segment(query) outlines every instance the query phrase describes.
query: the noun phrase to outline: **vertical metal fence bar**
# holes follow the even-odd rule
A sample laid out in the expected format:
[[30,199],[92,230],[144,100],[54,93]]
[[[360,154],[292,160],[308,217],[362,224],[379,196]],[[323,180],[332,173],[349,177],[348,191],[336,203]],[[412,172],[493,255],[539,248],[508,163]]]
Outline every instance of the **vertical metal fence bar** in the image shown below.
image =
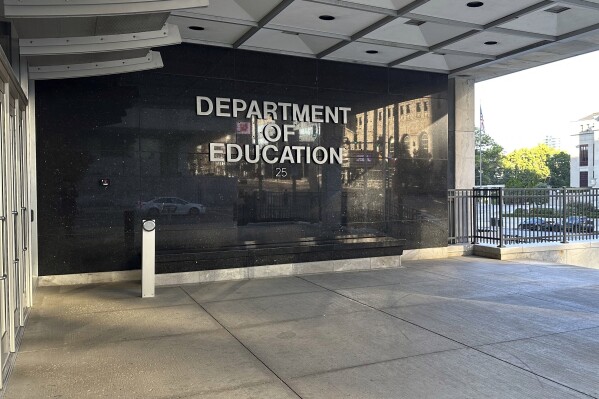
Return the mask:
[[563,234],[561,243],[566,243],[568,242],[567,237],[567,227],[566,223],[567,217],[567,206],[566,208],[567,200],[567,189],[564,187],[562,190],[562,205],[561,203],[562,209],[562,228]]
[[503,194],[504,196],[503,188],[499,188],[499,197],[498,201],[499,209],[499,215],[498,220],[500,221],[499,238],[499,248],[503,248],[504,246],[504,236],[501,222],[503,218]]

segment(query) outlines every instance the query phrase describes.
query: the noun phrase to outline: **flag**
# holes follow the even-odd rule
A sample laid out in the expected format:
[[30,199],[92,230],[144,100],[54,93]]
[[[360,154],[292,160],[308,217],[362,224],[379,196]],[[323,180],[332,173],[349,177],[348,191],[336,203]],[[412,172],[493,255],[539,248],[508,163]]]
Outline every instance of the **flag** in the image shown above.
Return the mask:
[[483,116],[482,105],[480,107],[480,131],[481,133],[485,133],[484,118]]

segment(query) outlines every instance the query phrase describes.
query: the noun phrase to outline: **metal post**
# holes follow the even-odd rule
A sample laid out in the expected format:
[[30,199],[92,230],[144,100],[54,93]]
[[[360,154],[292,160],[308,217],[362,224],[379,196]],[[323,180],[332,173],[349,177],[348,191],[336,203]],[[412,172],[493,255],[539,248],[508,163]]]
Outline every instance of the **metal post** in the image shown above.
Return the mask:
[[504,240],[503,217],[503,204],[504,190],[503,188],[499,188],[499,213],[498,217],[499,233],[499,248],[503,248],[505,246],[504,244]]
[[562,243],[567,243],[566,221],[567,217],[567,211],[566,207],[567,197],[567,190],[564,186],[564,188],[562,188]]
[[155,220],[144,220],[142,224],[143,229],[142,234],[142,298],[150,298],[155,296],[155,229],[156,225]]
[[477,231],[478,227],[477,202],[477,189],[473,189],[472,202],[472,231],[473,235],[472,244],[478,244],[478,236]]

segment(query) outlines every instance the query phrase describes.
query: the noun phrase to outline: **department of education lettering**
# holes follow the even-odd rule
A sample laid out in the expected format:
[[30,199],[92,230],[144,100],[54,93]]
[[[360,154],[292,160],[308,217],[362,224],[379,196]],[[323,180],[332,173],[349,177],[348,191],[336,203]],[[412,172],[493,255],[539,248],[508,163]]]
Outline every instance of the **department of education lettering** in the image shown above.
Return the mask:
[[307,122],[314,123],[339,123],[346,124],[351,107],[334,107],[319,105],[302,105],[291,103],[252,100],[248,102],[242,99],[220,98],[213,99],[202,96],[196,96],[197,116],[209,116],[241,118],[252,120],[264,120],[269,118],[274,121],[264,125],[258,133],[270,144],[264,145],[245,145],[218,143],[209,143],[209,158],[211,162],[217,161],[257,163],[263,161],[269,164],[284,163],[290,163],[343,164],[343,153],[341,148],[332,148],[291,145],[286,145],[281,148],[273,144],[282,141],[288,143],[291,136],[295,135],[294,125],[286,124],[279,126],[275,121]]

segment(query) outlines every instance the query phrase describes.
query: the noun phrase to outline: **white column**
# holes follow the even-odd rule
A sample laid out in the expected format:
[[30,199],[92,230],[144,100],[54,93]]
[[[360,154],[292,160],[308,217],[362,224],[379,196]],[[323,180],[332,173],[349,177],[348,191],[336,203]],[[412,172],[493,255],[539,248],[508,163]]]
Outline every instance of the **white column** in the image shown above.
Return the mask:
[[142,298],[149,298],[155,296],[155,227],[156,225],[154,220],[144,220],[142,223]]
[[476,185],[475,160],[475,137],[474,133],[475,125],[475,113],[474,80],[463,78],[453,78],[449,80],[449,140],[448,144],[449,152],[449,177],[448,182],[449,188],[462,189],[470,189]]

